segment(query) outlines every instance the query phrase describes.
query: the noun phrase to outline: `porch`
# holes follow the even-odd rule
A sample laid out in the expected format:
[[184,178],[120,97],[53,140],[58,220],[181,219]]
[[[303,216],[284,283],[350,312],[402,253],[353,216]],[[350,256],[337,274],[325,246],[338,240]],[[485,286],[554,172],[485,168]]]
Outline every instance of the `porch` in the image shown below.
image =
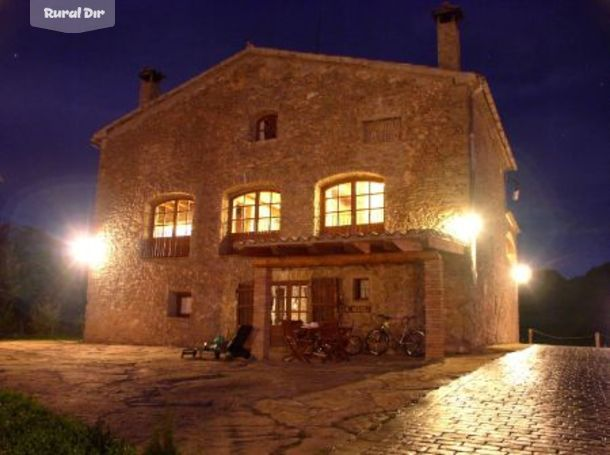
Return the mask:
[[[341,287],[341,278],[327,273],[324,278],[311,278],[320,275],[319,270],[345,271],[349,269],[384,270],[395,267],[384,275],[395,281],[395,275],[407,273],[396,266],[410,266],[418,268],[414,285],[392,283],[394,288],[402,286],[402,294],[417,293],[411,300],[417,300],[423,323],[421,327],[426,333],[425,346],[426,360],[442,359],[445,354],[445,326],[443,264],[443,254],[464,255],[465,248],[449,238],[434,231],[419,231],[408,233],[391,233],[260,240],[240,240],[233,244],[234,252],[250,257],[254,272],[254,282],[251,291],[251,319],[254,329],[251,352],[258,358],[269,359],[270,348],[282,343],[279,323],[283,319],[302,320],[306,322],[335,318],[340,319],[338,308],[356,313],[383,313],[374,305],[345,305],[344,291]],[[405,311],[414,309],[405,304],[400,307]]]

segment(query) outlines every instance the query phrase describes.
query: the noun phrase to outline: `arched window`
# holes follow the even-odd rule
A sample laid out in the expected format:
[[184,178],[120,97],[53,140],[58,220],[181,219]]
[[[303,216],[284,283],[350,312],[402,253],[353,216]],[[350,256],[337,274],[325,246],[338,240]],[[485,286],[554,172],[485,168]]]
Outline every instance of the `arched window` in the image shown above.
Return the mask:
[[230,213],[231,234],[263,233],[268,232],[279,231],[280,227],[281,195],[279,192],[263,190],[250,192],[236,196],[231,199]]
[[357,230],[366,226],[371,226],[382,228],[384,221],[384,182],[372,180],[351,180],[332,185],[323,189],[322,218],[323,228],[343,228],[356,227]]
[[154,211],[152,231],[152,238],[161,238],[186,237],[191,236],[194,204],[194,201],[189,199],[174,199],[167,200],[155,206]]
[[259,118],[256,123],[255,128],[255,141],[263,141],[276,138],[277,136],[277,114],[269,114]]
[[151,212],[151,217],[147,234],[141,243],[141,255],[145,258],[185,257],[190,255],[190,238],[192,229],[194,206],[194,201],[185,197],[170,199],[166,199],[150,206]]

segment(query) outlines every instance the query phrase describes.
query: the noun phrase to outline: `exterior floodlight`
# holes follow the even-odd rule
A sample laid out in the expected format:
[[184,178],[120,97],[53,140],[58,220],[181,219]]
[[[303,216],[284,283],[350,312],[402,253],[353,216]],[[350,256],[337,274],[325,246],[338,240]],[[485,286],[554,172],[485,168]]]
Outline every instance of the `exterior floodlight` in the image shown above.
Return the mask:
[[105,263],[108,253],[106,239],[100,234],[94,235],[80,235],[74,238],[69,244],[69,250],[72,257],[77,263],[93,268],[99,268]]
[[525,264],[515,264],[512,268],[511,275],[514,281],[518,284],[527,284],[530,280],[532,276],[532,271],[531,267]]
[[482,230],[483,224],[482,218],[477,213],[469,213],[467,214],[450,216],[444,223],[442,229],[443,231],[463,243],[468,244],[474,241]]

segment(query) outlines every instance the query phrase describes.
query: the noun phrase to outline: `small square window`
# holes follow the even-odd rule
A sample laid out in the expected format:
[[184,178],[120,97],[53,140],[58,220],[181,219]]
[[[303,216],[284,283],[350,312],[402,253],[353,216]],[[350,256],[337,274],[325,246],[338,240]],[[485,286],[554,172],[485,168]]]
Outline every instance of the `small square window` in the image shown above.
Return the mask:
[[168,317],[190,317],[192,312],[192,308],[193,298],[190,292],[170,292],[168,302]]
[[354,281],[354,290],[353,294],[354,300],[368,300],[370,295],[370,282],[368,278],[355,278]]

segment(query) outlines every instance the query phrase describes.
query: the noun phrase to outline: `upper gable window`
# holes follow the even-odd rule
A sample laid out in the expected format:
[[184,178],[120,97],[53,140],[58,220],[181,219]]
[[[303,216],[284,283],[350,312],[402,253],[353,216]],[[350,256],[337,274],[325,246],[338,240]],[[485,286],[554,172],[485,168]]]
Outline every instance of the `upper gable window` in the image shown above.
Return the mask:
[[277,138],[277,114],[269,114],[259,118],[256,123],[255,128],[255,141],[263,141]]
[[230,225],[232,234],[262,233],[279,231],[280,227],[281,195],[279,192],[267,191],[255,191],[235,196],[231,201]]
[[357,227],[368,225],[384,225],[384,183],[380,181],[354,180],[333,185],[324,189],[324,196],[322,220],[324,228]]
[[194,204],[194,200],[184,199],[175,199],[162,202],[155,207],[154,212],[154,217],[152,233],[152,238],[185,237],[190,236],[192,231],[192,225]]

